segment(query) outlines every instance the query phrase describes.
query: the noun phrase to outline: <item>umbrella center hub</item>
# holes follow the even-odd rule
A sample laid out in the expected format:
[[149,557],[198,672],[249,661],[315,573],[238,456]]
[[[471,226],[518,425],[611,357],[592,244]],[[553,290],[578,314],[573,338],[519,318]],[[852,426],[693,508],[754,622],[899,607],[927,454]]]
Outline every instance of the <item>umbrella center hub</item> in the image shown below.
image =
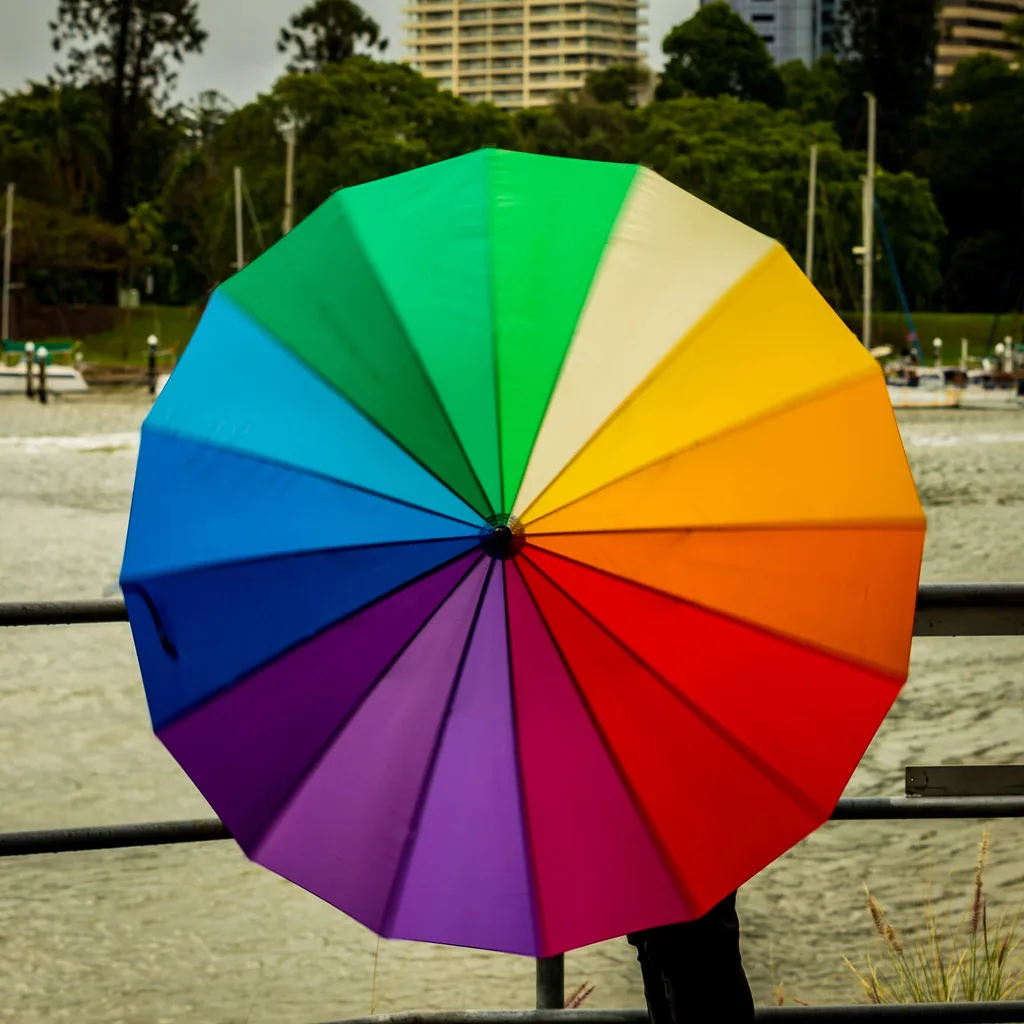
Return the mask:
[[484,550],[493,558],[506,559],[512,557],[522,549],[524,543],[523,530],[517,525],[504,522],[499,522],[491,527],[490,531],[483,539]]

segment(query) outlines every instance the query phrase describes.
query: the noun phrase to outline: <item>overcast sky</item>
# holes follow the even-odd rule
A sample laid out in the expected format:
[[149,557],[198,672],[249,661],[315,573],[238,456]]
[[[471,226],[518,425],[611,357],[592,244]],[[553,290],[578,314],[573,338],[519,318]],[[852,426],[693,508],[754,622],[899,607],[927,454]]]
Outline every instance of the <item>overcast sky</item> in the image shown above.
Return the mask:
[[[210,36],[202,56],[189,58],[181,71],[177,99],[188,100],[207,88],[217,90],[239,105],[268,89],[285,65],[275,46],[278,30],[305,0],[200,0],[201,18]],[[57,8],[57,0],[0,0],[0,90],[19,89],[28,78],[42,80],[53,67],[54,56],[50,48],[48,22]],[[652,65],[660,67],[660,40],[671,26],[691,15],[697,6],[697,0],[651,0],[648,52]],[[399,26],[401,0],[363,0],[362,6],[380,23],[391,43],[388,54],[393,60],[403,55]]]

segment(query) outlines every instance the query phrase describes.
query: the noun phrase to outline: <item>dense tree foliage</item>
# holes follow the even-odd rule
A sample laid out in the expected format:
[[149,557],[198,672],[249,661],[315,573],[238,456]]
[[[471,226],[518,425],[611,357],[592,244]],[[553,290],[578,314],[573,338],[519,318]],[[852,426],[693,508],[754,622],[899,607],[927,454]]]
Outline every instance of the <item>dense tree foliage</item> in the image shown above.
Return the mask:
[[351,0],[315,0],[290,19],[289,25],[281,30],[278,45],[279,52],[292,54],[289,72],[319,71],[331,64],[337,64],[355,55],[359,42],[384,52],[388,44],[386,39],[381,38],[379,25]]
[[[853,311],[859,303],[860,277],[852,251],[860,236],[863,128],[854,124],[868,81],[879,95],[880,124],[889,133],[878,179],[879,206],[910,301],[918,307],[1004,311],[1019,301],[1024,275],[1024,72],[994,56],[964,61],[943,89],[926,84],[934,31],[923,27],[927,3],[907,0],[901,22],[881,4],[849,0],[842,52],[808,67],[796,62],[774,69],[758,37],[724,5],[711,4],[665,39],[669,63],[654,101],[643,69],[623,64],[590,73],[579,97],[513,114],[461,101],[403,65],[377,61],[356,51],[380,45],[379,30],[350,0],[316,0],[292,19],[282,36],[295,67],[262,96],[238,109],[213,92],[174,106],[167,95],[175,63],[203,44],[195,0],[61,0],[58,27],[63,65],[57,79],[0,97],[0,182],[13,179],[18,189],[15,275],[39,302],[111,301],[117,288],[154,278],[159,302],[199,301],[232,272],[234,257],[234,167],[244,169],[247,260],[279,238],[284,194],[286,121],[297,123],[296,219],[309,213],[333,191],[490,145],[552,155],[641,163],[778,240],[803,261],[809,146],[820,147],[815,281],[836,308]],[[881,74],[877,68],[893,42],[875,38],[903,26],[898,60],[915,66]],[[897,300],[886,259],[877,268],[881,305],[892,309]],[[886,110],[888,103],[906,120],[900,133]],[[121,60],[119,31],[127,11],[127,43]],[[175,28],[166,20],[172,11],[185,19]]]
[[618,103],[631,108],[636,108],[642,94],[650,85],[651,74],[648,69],[637,64],[620,64],[610,66],[601,70],[590,72],[585,79],[584,90],[587,95],[598,103]]
[[959,65],[948,86],[938,93],[921,125],[924,144],[918,156],[922,170],[927,173],[951,234],[945,262],[946,300],[951,307],[1003,311],[1020,305],[1024,283],[1024,158],[1024,73],[994,57],[981,55]]
[[835,43],[841,56],[845,88],[836,117],[843,144],[863,146],[866,135],[866,120],[863,93],[872,91],[878,99],[878,154],[883,165],[897,169],[910,166],[916,146],[915,120],[924,113],[933,88],[935,53],[938,37],[937,0],[842,0]]
[[175,80],[173,64],[182,62],[187,54],[200,52],[206,37],[198,17],[197,0],[59,0],[56,19],[51,25],[54,49],[64,58],[56,73],[64,84],[92,86],[103,98],[108,109],[107,142],[110,169],[105,178],[104,211],[112,220],[122,221],[129,205],[139,198],[130,194],[131,178],[143,170],[134,159],[143,146],[140,129],[151,106],[166,100]]
[[700,8],[692,18],[671,30],[664,40],[662,48],[668,59],[658,90],[658,99],[669,99],[688,94],[704,97],[732,96],[738,99],[763,102],[771,106],[782,106],[785,95],[783,83],[762,40],[726,3],[719,1]]

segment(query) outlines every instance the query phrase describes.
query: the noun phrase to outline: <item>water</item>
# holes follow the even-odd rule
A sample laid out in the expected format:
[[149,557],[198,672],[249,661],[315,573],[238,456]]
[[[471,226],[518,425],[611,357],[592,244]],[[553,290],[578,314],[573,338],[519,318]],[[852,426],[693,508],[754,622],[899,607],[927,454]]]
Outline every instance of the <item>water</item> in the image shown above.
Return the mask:
[[[230,843],[0,860],[0,1022],[174,1022],[310,1024],[379,1010],[528,1007],[533,997],[532,963],[520,959],[423,945],[384,942],[292,885],[248,863]],[[127,626],[97,626],[0,631],[0,830],[208,816],[209,808],[151,734]],[[901,924],[914,921],[928,885],[967,897],[980,823],[891,822],[830,824],[747,886],[740,896],[747,968],[759,1002],[771,1002],[776,983],[784,983],[788,996],[812,1002],[850,1002],[858,995],[842,966],[842,955],[861,956],[872,944],[860,886],[867,881]],[[128,511],[138,425],[149,404],[144,395],[120,393],[38,405],[11,398],[0,403],[0,600],[97,598],[114,593]],[[1024,579],[1024,546],[1019,539],[1024,501],[1024,418],[1011,413],[909,412],[902,417],[903,436],[931,522],[923,578],[928,581],[1014,581]],[[849,795],[900,794],[905,764],[1024,761],[1023,638],[919,640],[915,643],[911,679],[850,784]],[[614,941],[568,956],[568,983],[593,982],[592,1007],[642,1006],[639,974],[625,941]],[[990,883],[996,904],[1024,899],[1023,823],[994,823]]]

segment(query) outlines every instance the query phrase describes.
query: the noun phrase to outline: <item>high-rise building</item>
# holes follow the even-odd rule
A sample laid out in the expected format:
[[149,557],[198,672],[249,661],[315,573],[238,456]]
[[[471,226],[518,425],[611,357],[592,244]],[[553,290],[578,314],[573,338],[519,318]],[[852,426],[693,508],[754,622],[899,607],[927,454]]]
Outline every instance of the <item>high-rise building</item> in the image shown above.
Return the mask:
[[[728,0],[729,4],[754,30],[764,42],[775,63],[780,64],[797,58],[809,65],[831,50],[833,33],[840,0]],[[706,6],[715,0],[701,0],[701,6]]]
[[587,73],[611,65],[643,61],[638,45],[646,36],[639,30],[647,0],[577,0],[573,2],[486,0],[411,0],[403,9],[407,63],[441,86],[470,101],[489,101],[506,110],[547,105],[564,92],[578,92]]
[[984,52],[990,52],[1009,60],[1013,58],[1015,46],[1005,35],[1005,26],[1013,17],[1024,13],[1024,0],[956,0],[942,3],[939,16],[940,39],[936,56],[936,77],[939,82],[947,80],[959,60]]

